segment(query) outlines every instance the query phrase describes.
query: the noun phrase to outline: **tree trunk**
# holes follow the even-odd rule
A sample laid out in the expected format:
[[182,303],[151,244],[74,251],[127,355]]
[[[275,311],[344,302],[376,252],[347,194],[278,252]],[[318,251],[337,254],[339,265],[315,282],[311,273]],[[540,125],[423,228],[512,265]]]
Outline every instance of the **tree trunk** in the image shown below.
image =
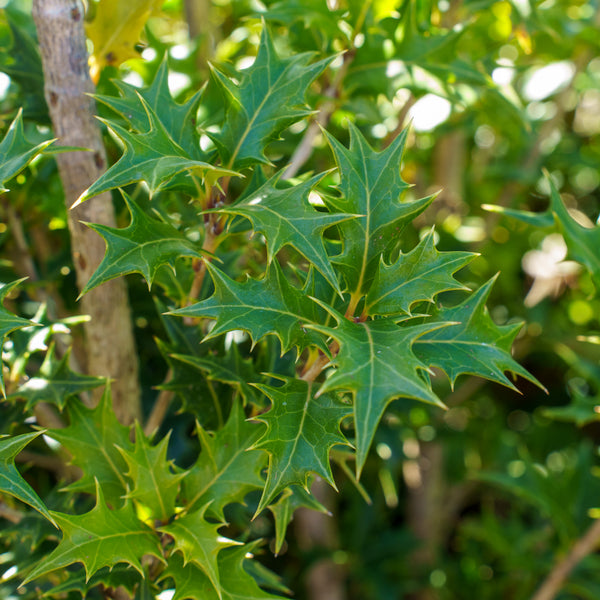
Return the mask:
[[[106,158],[100,130],[94,118],[94,102],[87,94],[95,91],[88,72],[88,60],[83,22],[84,12],[83,6],[79,0],[33,0],[33,14],[38,34],[45,80],[45,93],[55,134],[60,145],[84,147],[92,150],[63,153],[56,157],[63,185],[67,207],[71,206],[82,192],[101,175],[105,168]],[[140,416],[140,397],[138,377],[138,366],[125,281],[119,278],[105,284],[85,295],[81,301],[82,312],[92,317],[85,327],[87,364],[88,373],[113,379],[113,404],[118,418],[125,424]],[[115,226],[115,218],[110,193],[105,193],[68,212],[72,251],[78,286],[81,290],[104,256],[105,243],[97,234],[83,225],[81,221]]]

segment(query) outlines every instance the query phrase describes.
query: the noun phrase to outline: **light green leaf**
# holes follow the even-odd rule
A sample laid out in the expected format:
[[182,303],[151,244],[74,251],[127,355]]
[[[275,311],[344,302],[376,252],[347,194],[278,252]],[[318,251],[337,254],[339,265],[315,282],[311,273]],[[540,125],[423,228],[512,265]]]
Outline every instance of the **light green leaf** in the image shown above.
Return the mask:
[[14,464],[15,457],[34,439],[44,432],[41,431],[9,437],[0,437],[0,492],[9,494],[30,506],[39,512],[56,527],[58,526],[43,502],[36,493],[22,477]]
[[267,425],[267,430],[253,447],[266,450],[269,454],[269,466],[266,484],[256,512],[258,514],[275,499],[278,494],[291,484],[298,484],[308,489],[308,480],[311,473],[316,473],[336,489],[329,461],[329,450],[336,445],[348,445],[347,440],[340,431],[340,422],[352,412],[351,406],[341,404],[333,394],[322,393],[316,398],[314,385],[303,380],[280,377],[285,383],[280,388],[259,384],[255,385],[271,400],[272,409],[255,418]]
[[130,450],[132,445],[129,439],[129,428],[120,424],[113,411],[110,391],[108,385],[99,404],[92,410],[76,399],[72,399],[68,402],[66,411],[69,417],[69,426],[65,428],[48,430],[47,435],[60,442],[73,457],[72,462],[82,469],[82,478],[68,485],[66,489],[94,494],[97,481],[100,485],[107,500],[113,506],[120,506],[123,502],[122,497],[129,491],[126,478],[127,464],[119,450]]
[[106,384],[106,379],[77,373],[71,370],[69,366],[69,361],[71,349],[69,348],[63,357],[59,358],[55,356],[55,345],[51,344],[47,352],[38,374],[28,379],[14,392],[8,395],[7,399],[25,399],[27,411],[32,408],[39,402],[52,402],[62,411],[68,398]]
[[401,195],[410,186],[400,177],[400,166],[407,134],[406,129],[385,149],[380,152],[374,151],[357,128],[350,123],[350,148],[346,148],[331,135],[326,134],[339,169],[341,198],[324,197],[325,203],[335,211],[360,216],[339,224],[343,246],[342,253],[331,258],[331,262],[338,265],[349,291],[355,293],[366,294],[377,271],[381,255],[385,258],[398,245],[403,227],[421,213],[433,200],[433,196],[406,202],[400,200]]
[[127,475],[133,484],[126,497],[141,503],[151,511],[153,518],[165,522],[175,513],[175,503],[179,490],[181,479],[185,476],[185,472],[177,473],[172,473],[172,461],[167,460],[167,454],[170,432],[155,446],[151,445],[138,422],[136,421],[135,430],[136,434],[134,450],[119,449],[129,468]]
[[184,495],[187,501],[187,510],[210,503],[206,514],[224,522],[223,510],[226,505],[238,502],[242,504],[247,493],[263,487],[264,481],[260,475],[261,471],[266,465],[266,453],[260,450],[249,450],[264,431],[264,427],[255,423],[247,422],[240,402],[234,401],[228,420],[223,428],[212,435],[197,424],[197,432],[201,447],[199,458],[183,479]]
[[4,192],[8,191],[5,184],[24,169],[35,157],[44,151],[55,140],[48,140],[34,146],[26,140],[23,127],[22,109],[19,109],[17,115],[11,124],[5,136],[0,144],[0,192]]
[[170,314],[192,317],[211,317],[216,319],[215,325],[207,335],[206,340],[232,330],[243,330],[248,332],[255,343],[268,334],[276,335],[281,343],[283,353],[293,347],[302,349],[311,344],[324,345],[315,333],[305,329],[302,323],[317,322],[317,305],[287,281],[278,263],[273,261],[262,279],[257,280],[250,278],[241,283],[232,280],[211,263],[206,263],[215,287],[214,294],[209,298],[191,306],[175,310]]
[[432,229],[410,253],[400,255],[395,263],[388,265],[382,260],[372,285],[367,295],[365,313],[372,315],[389,315],[403,313],[410,314],[410,305],[420,301],[434,301],[436,295],[444,291],[468,289],[453,278],[453,274],[472,260],[478,254],[466,252],[445,252],[439,253],[435,247]]
[[164,187],[178,174],[184,172],[201,177],[209,171],[215,178],[224,175],[234,176],[236,173],[193,158],[178,144],[173,139],[161,121],[140,95],[139,100],[146,111],[150,125],[148,131],[141,133],[132,133],[113,122],[101,120],[113,131],[124,144],[124,155],[80,195],[74,206],[98,194],[136,182],[145,182],[153,194]]
[[83,563],[86,573],[86,582],[97,571],[104,567],[110,567],[123,562],[129,564],[143,576],[141,558],[145,555],[153,555],[162,561],[162,553],[158,537],[136,517],[132,503],[127,503],[121,508],[112,510],[106,505],[101,485],[96,480],[96,506],[90,511],[82,515],[72,515],[51,511],[63,534],[62,539],[57,547],[39,564],[27,576],[23,584],[56,570],[64,568],[75,563]]
[[305,93],[312,82],[333,59],[329,58],[310,64],[312,53],[301,53],[282,60],[277,54],[267,27],[264,26],[257,56],[253,65],[239,74],[239,86],[218,70],[213,68],[214,79],[220,86],[229,105],[226,114],[225,123],[221,132],[213,138],[218,147],[224,164],[230,169],[240,169],[258,162],[269,163],[264,154],[265,147],[286,128],[311,112],[304,104]]
[[321,174],[296,185],[280,189],[276,187],[282,173],[278,173],[257,190],[232,205],[221,208],[217,212],[244,216],[251,221],[254,231],[263,234],[267,243],[267,264],[271,263],[275,255],[285,246],[292,246],[314,265],[317,269],[337,291],[341,293],[336,275],[327,256],[322,237],[324,230],[338,223],[353,218],[351,214],[334,214],[318,211],[309,203],[308,198],[311,191],[325,174]]
[[401,327],[389,318],[357,323],[335,314],[338,324],[335,329],[319,326],[308,326],[333,337],[339,343],[339,352],[331,363],[338,368],[323,384],[318,393],[320,395],[331,390],[339,389],[352,391],[354,395],[354,421],[356,433],[357,473],[361,472],[377,426],[388,404],[395,398],[410,398],[440,406],[444,405],[432,391],[420,373],[429,367],[414,354],[412,347],[416,340],[424,334],[446,324],[438,323]]
[[[36,325],[36,323],[22,318],[15,315],[3,307],[3,302],[10,292],[18,286],[25,279],[20,279],[0,286],[0,350],[3,346],[7,335],[13,331],[22,328]],[[2,366],[0,361],[0,390],[5,398],[6,394],[2,372]]]
[[413,348],[416,355],[427,365],[440,367],[449,376],[452,385],[460,374],[472,374],[500,383],[516,391],[516,388],[503,372],[508,371],[521,376],[544,389],[538,381],[512,358],[511,353],[512,344],[522,325],[521,323],[502,326],[497,326],[492,320],[485,305],[496,277],[494,277],[472,294],[462,303],[455,307],[438,309],[428,322],[433,325],[445,323],[449,325],[426,334],[417,340]]
[[217,556],[222,549],[239,544],[231,540],[227,540],[218,534],[218,529],[222,528],[224,523],[210,523],[204,518],[208,504],[201,508],[191,513],[187,513],[175,519],[171,524],[162,527],[158,530],[168,534],[174,538],[174,550],[182,553],[184,560],[184,566],[188,563],[192,562],[199,567],[208,577],[219,597],[222,598],[221,591],[221,584],[217,562]]
[[98,233],[106,242],[106,252],[104,258],[83,289],[81,295],[110,280],[123,275],[136,272],[142,275],[150,288],[158,269],[164,265],[172,266],[174,261],[181,256],[201,258],[202,254],[196,244],[187,239],[184,235],[168,223],[153,219],[146,215],[128,195],[123,192],[123,197],[131,215],[131,222],[126,228],[118,229],[98,224],[86,223],[89,227]]

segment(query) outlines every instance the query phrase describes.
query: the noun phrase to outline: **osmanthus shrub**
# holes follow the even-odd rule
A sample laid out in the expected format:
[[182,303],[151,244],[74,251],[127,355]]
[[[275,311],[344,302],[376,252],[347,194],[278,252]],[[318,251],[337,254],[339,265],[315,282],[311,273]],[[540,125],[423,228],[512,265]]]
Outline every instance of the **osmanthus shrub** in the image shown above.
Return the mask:
[[[269,161],[265,150],[284,130],[310,114],[305,94],[333,59],[316,60],[311,53],[285,56],[275,49],[268,28],[264,26],[255,64],[241,72],[214,67],[206,94],[221,94],[225,109],[208,130],[194,123],[205,96],[199,92],[181,105],[169,93],[167,65],[163,61],[152,84],[142,89],[117,81],[118,96],[97,96],[111,116],[102,120],[123,145],[122,157],[78,199],[93,203],[95,194],[120,188],[131,220],[121,229],[88,223],[106,241],[106,255],[82,293],[124,274],[141,273],[155,297],[163,328],[156,342],[170,369],[170,379],[162,386],[178,395],[183,412],[194,416],[200,449],[193,463],[183,469],[168,458],[169,434],[157,441],[138,424],[128,429],[112,413],[110,387],[103,380],[73,373],[66,356],[51,345],[38,374],[12,389],[5,401],[23,407],[27,415],[42,401],[56,404],[68,426],[43,431],[45,438],[68,454],[78,473],[61,491],[41,500],[13,465],[16,455],[42,433],[35,431],[0,438],[0,490],[36,510],[2,538],[15,547],[26,540],[30,552],[14,551],[15,576],[22,597],[37,597],[39,588],[50,598],[121,586],[141,599],[174,588],[174,598],[232,599],[275,598],[283,589],[275,577],[254,565],[257,543],[240,530],[233,540],[225,536],[227,508],[246,501],[255,515],[270,510],[275,517],[276,551],[281,548],[290,519],[298,506],[323,509],[309,492],[316,475],[336,487],[331,461],[353,462],[359,478],[381,417],[394,399],[408,399],[444,407],[432,388],[432,368],[443,370],[452,383],[462,374],[475,375],[514,388],[507,372],[538,382],[510,356],[520,324],[495,325],[485,307],[494,279],[472,291],[454,276],[477,256],[465,251],[438,252],[433,229],[409,248],[411,222],[428,208],[435,197],[413,198],[400,170],[408,132],[403,130],[384,150],[374,150],[356,125],[348,123],[349,140],[342,141],[323,130],[332,159],[326,170],[289,179]],[[3,186],[49,146],[34,146],[25,140],[19,115],[0,146]],[[0,337],[24,348],[36,335],[49,342],[55,329],[41,318],[35,324],[1,308]],[[103,400],[92,409],[81,401],[80,393],[105,384]],[[2,299],[20,284],[13,282],[2,287]],[[463,300],[446,304],[459,293]]]

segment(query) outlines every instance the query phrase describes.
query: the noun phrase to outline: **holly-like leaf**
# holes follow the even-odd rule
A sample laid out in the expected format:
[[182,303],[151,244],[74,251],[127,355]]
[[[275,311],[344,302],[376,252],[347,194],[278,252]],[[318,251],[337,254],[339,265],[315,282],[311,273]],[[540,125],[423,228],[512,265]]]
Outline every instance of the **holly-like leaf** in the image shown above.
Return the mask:
[[135,430],[136,434],[134,450],[119,449],[129,468],[127,475],[133,484],[126,497],[139,502],[150,510],[153,518],[165,522],[175,513],[175,503],[179,490],[181,479],[185,476],[185,472],[177,473],[172,472],[172,461],[167,461],[167,452],[170,433],[165,436],[158,444],[152,446],[146,437],[140,425],[136,422]]
[[222,598],[221,591],[221,584],[217,562],[218,553],[223,549],[238,543],[231,540],[227,540],[218,534],[218,530],[223,527],[223,523],[210,523],[204,518],[208,504],[191,513],[187,513],[179,517],[170,524],[162,527],[159,530],[172,536],[174,540],[174,550],[182,553],[184,560],[184,566],[188,563],[192,562],[199,567],[208,577],[217,593],[218,597]]
[[272,513],[274,518],[276,534],[274,552],[276,557],[279,553],[285,540],[286,531],[295,511],[299,508],[306,508],[330,515],[331,513],[312,495],[302,487],[296,486],[291,486],[284,491],[276,502],[267,507]]
[[118,0],[103,0],[95,4],[95,12],[92,20],[86,25],[86,32],[93,44],[94,51],[90,58],[90,67],[92,79],[97,82],[102,68],[107,65],[120,66],[125,60],[138,56],[135,46],[139,41],[143,29],[149,17],[160,10],[164,0],[129,0],[125,2]]
[[127,464],[119,450],[131,450],[132,445],[129,439],[129,428],[120,424],[113,411],[110,391],[108,386],[100,402],[93,410],[75,398],[68,402],[66,411],[69,417],[69,426],[65,428],[48,430],[46,434],[61,443],[71,454],[73,463],[81,468],[83,477],[67,486],[69,490],[94,493],[97,481],[102,488],[105,497],[112,506],[120,506],[123,502],[122,497],[129,491],[126,478]]
[[431,230],[412,251],[406,254],[401,254],[395,263],[388,265],[382,260],[372,285],[367,295],[365,313],[372,315],[390,315],[402,313],[410,314],[411,305],[420,301],[428,301],[433,302],[436,296],[443,291],[468,289],[452,277],[455,272],[470,262],[478,254],[466,252],[437,252],[434,241],[433,230]]
[[512,344],[522,325],[521,323],[499,326],[493,322],[485,305],[496,277],[494,277],[472,294],[463,302],[455,307],[439,309],[427,322],[432,323],[451,323],[445,327],[430,332],[418,339],[413,347],[415,353],[427,366],[437,366],[445,372],[453,385],[458,376],[462,374],[472,374],[500,383],[516,391],[516,388],[504,373],[508,371],[521,376],[544,389],[539,382],[513,359],[510,353]]
[[269,163],[264,153],[266,146],[286,128],[311,112],[304,104],[305,93],[312,82],[333,59],[329,58],[310,64],[312,53],[303,53],[282,59],[277,54],[267,27],[263,29],[257,56],[253,65],[239,74],[239,86],[219,70],[213,68],[214,79],[220,86],[229,104],[222,132],[212,137],[218,147],[224,164],[233,169],[240,169],[258,162]]
[[139,95],[139,101],[146,111],[150,125],[148,131],[140,133],[132,133],[113,122],[102,120],[124,144],[124,155],[103,174],[86,190],[79,197],[74,206],[100,193],[136,182],[145,182],[152,194],[166,186],[177,174],[185,172],[193,176],[202,176],[209,171],[215,178],[224,175],[238,175],[235,172],[217,167],[203,161],[192,158],[173,138],[153,109],[149,107],[143,97]]
[[68,398],[106,384],[105,378],[79,374],[70,369],[69,365],[70,347],[62,358],[55,357],[55,345],[51,344],[37,375],[28,379],[14,392],[8,395],[7,399],[24,399],[26,403],[26,411],[32,408],[39,402],[52,402],[62,411]]
[[89,227],[98,233],[106,241],[106,252],[102,261],[81,292],[82,295],[105,282],[123,275],[136,272],[142,275],[150,288],[159,268],[164,265],[171,266],[176,259],[182,256],[200,258],[202,255],[196,244],[187,239],[185,235],[166,222],[153,219],[147,215],[143,211],[126,193],[122,194],[131,216],[131,222],[127,227],[119,229],[97,224],[87,223]]
[[14,464],[15,457],[34,439],[44,432],[41,431],[31,433],[7,437],[0,437],[0,493],[4,493],[9,494],[23,502],[29,505],[40,513],[53,524],[57,527],[58,526],[43,502],[36,493],[22,477]]
[[4,192],[8,191],[5,184],[24,169],[30,162],[55,140],[48,140],[36,145],[32,144],[26,140],[23,127],[22,109],[20,109],[0,144],[0,192]]
[[[3,307],[3,302],[10,292],[18,286],[24,279],[20,279],[0,286],[0,350],[4,344],[5,339],[8,334],[18,329],[31,326],[36,324],[33,322],[15,315]],[[3,396],[6,396],[1,364],[0,365],[0,389]]]
[[267,430],[253,447],[265,449],[269,454],[269,466],[266,484],[256,512],[260,512],[275,499],[277,495],[290,485],[298,484],[308,489],[309,474],[314,473],[321,477],[336,489],[329,461],[329,450],[336,445],[348,445],[347,441],[340,430],[340,422],[353,412],[351,407],[340,403],[334,394],[322,393],[315,398],[316,387],[312,382],[280,377],[285,383],[280,388],[260,384],[256,385],[271,400],[272,406],[270,411],[255,418],[267,424]]
[[210,503],[207,510],[208,515],[224,521],[223,509],[226,505],[237,502],[242,503],[247,493],[263,487],[264,482],[260,474],[266,463],[266,454],[260,450],[249,450],[265,430],[263,426],[246,421],[240,402],[235,401],[233,405],[226,425],[212,436],[198,425],[197,432],[201,446],[201,451],[198,459],[183,479],[183,484],[188,510]]
[[151,85],[141,89],[120,80],[112,81],[120,93],[121,97],[98,95],[94,96],[97,100],[108,106],[122,117],[132,129],[138,132],[149,131],[152,127],[152,122],[149,116],[149,109],[161,122],[173,141],[187,152],[190,158],[202,160],[199,137],[195,124],[195,118],[202,90],[196,93],[183,104],[175,103],[168,86],[168,63],[165,56],[158,69]]
[[355,323],[335,313],[339,325],[334,329],[317,325],[308,326],[333,337],[339,343],[339,352],[332,362],[338,368],[322,385],[318,394],[338,389],[348,390],[354,392],[354,421],[356,433],[357,473],[361,472],[377,426],[388,404],[395,398],[410,398],[440,406],[444,405],[432,391],[420,373],[428,370],[428,365],[417,358],[412,348],[416,340],[424,334],[445,324],[435,323],[400,327],[392,319],[381,319],[359,323]]
[[348,290],[353,293],[366,294],[377,270],[380,259],[396,247],[403,226],[420,214],[433,200],[433,196],[406,202],[400,200],[401,194],[410,186],[401,179],[400,166],[407,134],[406,129],[385,149],[379,152],[373,150],[357,128],[350,123],[350,145],[349,150],[328,133],[327,137],[339,168],[341,198],[324,198],[325,202],[336,211],[360,216],[338,225],[343,243],[342,253],[331,258],[343,274]]
[[193,563],[184,564],[178,552],[168,558],[168,567],[160,576],[161,580],[171,578],[175,583],[175,594],[171,600],[282,600],[282,596],[276,596],[261,589],[251,575],[245,570],[244,565],[250,561],[248,555],[256,547],[257,542],[233,548],[227,548],[218,553],[218,565],[221,581],[221,596],[219,596],[205,573]]
[[319,336],[303,327],[303,323],[316,322],[318,306],[299,290],[292,286],[286,279],[278,263],[273,261],[262,279],[247,278],[243,283],[234,281],[212,264],[206,263],[215,287],[214,294],[209,298],[190,306],[173,311],[174,315],[193,317],[211,317],[216,319],[215,325],[204,339],[210,339],[228,331],[237,330],[247,331],[255,343],[267,334],[276,335],[281,343],[283,353],[295,346],[301,349],[312,344],[323,345]]
[[208,379],[219,381],[229,384],[239,391],[246,401],[251,401],[255,404],[260,404],[256,389],[249,384],[265,378],[255,371],[252,358],[245,359],[241,356],[237,344],[232,344],[225,356],[208,355],[204,357],[178,354],[171,354],[172,358],[192,366],[202,371]]
[[75,563],[83,563],[86,574],[86,581],[101,568],[114,566],[118,563],[128,563],[143,576],[141,560],[144,555],[153,555],[162,561],[162,553],[158,537],[136,517],[132,503],[128,503],[118,509],[111,510],[105,502],[102,486],[96,480],[96,506],[90,511],[82,515],[72,515],[51,511],[63,534],[62,540],[54,550],[28,574],[23,584],[56,570],[64,568]]
[[95,587],[101,585],[107,588],[117,589],[118,587],[122,587],[130,593],[131,597],[135,597],[135,591],[141,581],[140,573],[126,564],[118,564],[111,568],[106,567],[98,570],[86,581],[86,574],[84,568],[74,572],[70,572],[67,579],[46,592],[46,596],[50,597],[71,592],[80,592],[82,599],[92,597],[91,590]]
[[327,280],[339,292],[340,290],[338,280],[327,256],[322,236],[325,229],[343,221],[353,218],[351,214],[334,214],[318,211],[309,203],[308,198],[311,191],[325,174],[320,174],[299,184],[280,189],[276,186],[282,173],[279,173],[254,192],[246,196],[235,204],[223,207],[218,212],[243,216],[251,221],[254,231],[264,235],[267,243],[267,261],[269,265],[281,248],[288,245],[300,252]]
[[583,427],[588,424],[600,421],[600,395],[590,396],[585,394],[576,389],[571,392],[571,403],[565,406],[547,407],[542,410],[542,414],[546,417],[554,420],[574,423],[578,427]]

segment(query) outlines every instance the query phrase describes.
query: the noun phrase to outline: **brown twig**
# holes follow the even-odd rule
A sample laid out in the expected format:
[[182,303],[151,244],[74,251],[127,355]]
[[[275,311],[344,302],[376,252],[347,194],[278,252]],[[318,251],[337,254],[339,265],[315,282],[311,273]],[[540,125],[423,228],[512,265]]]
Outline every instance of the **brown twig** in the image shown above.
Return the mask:
[[3,518],[15,524],[19,524],[24,517],[25,516],[22,512],[12,508],[0,501],[0,518]]
[[[146,436],[150,436],[159,428],[163,421],[173,398],[174,394],[171,390],[161,390],[144,427],[144,432]],[[169,368],[165,381],[165,383],[171,380],[172,376],[172,372]]]
[[594,521],[582,537],[577,540],[566,557],[555,566],[537,591],[534,595],[531,600],[550,600],[554,599],[561,589],[565,581],[574,568],[588,555],[594,551],[600,545],[600,519]]

